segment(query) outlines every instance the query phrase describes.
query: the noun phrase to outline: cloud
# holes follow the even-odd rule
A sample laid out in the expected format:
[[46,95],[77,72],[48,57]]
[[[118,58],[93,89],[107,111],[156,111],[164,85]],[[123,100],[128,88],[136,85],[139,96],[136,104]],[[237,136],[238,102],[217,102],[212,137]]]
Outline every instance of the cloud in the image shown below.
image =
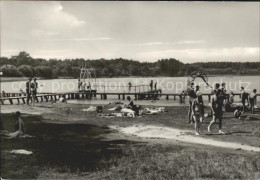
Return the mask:
[[49,2],[51,3],[44,5],[46,6],[41,6],[40,11],[35,13],[36,14],[38,19],[43,27],[49,27],[51,28],[56,27],[60,27],[60,26],[69,28],[73,28],[78,27],[85,24],[85,21],[81,20],[80,20],[75,16],[74,15],[64,11],[63,8],[63,7],[60,2]]
[[175,44],[203,44],[208,42],[204,40],[187,40],[185,41],[180,41]]
[[112,38],[106,37],[100,37],[96,38],[71,38],[57,39],[49,39],[43,41],[100,41],[109,40]]
[[153,42],[143,43],[127,44],[124,45],[128,46],[146,46],[161,45],[174,45],[189,44],[204,44],[208,42],[204,40],[183,40],[185,41],[171,42]]
[[2,15],[1,30],[4,34],[3,38],[11,37],[12,38],[20,39],[41,38],[45,38],[49,36],[54,36],[63,33],[71,31],[84,26],[86,22],[80,19],[74,15],[70,13],[65,11],[61,3],[56,1],[42,2],[30,2],[32,1],[22,2],[18,1],[16,2],[1,2],[2,7],[1,17]]
[[235,47],[231,48],[201,48],[179,49],[171,49],[159,51],[154,51],[144,52],[139,54],[139,58],[146,59],[153,59],[170,58],[174,58],[182,60],[184,62],[197,61],[195,62],[202,61],[240,61],[244,62],[249,61],[259,61],[260,48],[258,47]]

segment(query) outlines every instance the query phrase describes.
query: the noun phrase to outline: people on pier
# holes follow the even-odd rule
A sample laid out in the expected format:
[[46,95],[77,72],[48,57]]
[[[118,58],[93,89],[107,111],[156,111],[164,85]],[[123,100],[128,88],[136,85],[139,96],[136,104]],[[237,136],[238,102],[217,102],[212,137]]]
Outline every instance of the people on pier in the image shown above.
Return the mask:
[[6,95],[5,91],[2,91],[2,97],[5,97]]
[[32,101],[32,105],[35,105],[35,103],[37,96],[36,98],[37,93],[38,83],[37,84],[37,79],[38,78],[34,77],[32,82],[31,83],[31,89]]
[[157,82],[155,82],[154,86],[154,90],[157,91]]
[[128,91],[130,92],[131,91],[132,83],[130,81],[128,84]]
[[79,78],[78,80],[78,91],[80,91],[82,84],[81,80]]
[[150,89],[152,92],[153,88],[153,80],[151,80],[150,83]]
[[26,91],[27,99],[26,102],[28,106],[29,104],[30,99],[31,101],[31,84],[32,78],[29,78],[27,82],[26,83]]

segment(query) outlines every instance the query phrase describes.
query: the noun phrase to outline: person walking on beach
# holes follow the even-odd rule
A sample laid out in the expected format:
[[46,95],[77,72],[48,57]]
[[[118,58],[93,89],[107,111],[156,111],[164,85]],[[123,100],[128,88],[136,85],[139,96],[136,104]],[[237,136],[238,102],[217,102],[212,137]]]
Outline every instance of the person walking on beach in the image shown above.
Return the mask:
[[248,100],[250,104],[250,113],[253,114],[254,114],[254,107],[256,104],[256,94],[257,90],[255,89],[254,88],[253,92],[250,93],[248,99]]
[[151,92],[153,89],[153,80],[151,80],[150,85]]
[[28,106],[29,104],[30,99],[31,101],[31,82],[32,78],[29,78],[27,82],[26,83],[26,88],[27,102],[26,100]]
[[128,85],[129,90],[128,88],[129,92],[131,91],[132,83],[130,81],[128,84]]
[[214,91],[214,95],[212,95],[210,105],[212,110],[212,114],[213,114],[212,120],[209,125],[208,127],[208,131],[211,132],[211,128],[214,123],[216,123],[217,118],[219,122],[219,124],[218,122],[219,126],[219,130],[218,133],[221,134],[225,134],[222,130],[222,118],[223,114],[222,107],[223,105],[221,101],[222,101],[221,94],[221,89],[218,89]]
[[35,77],[34,76],[32,83],[31,81],[31,86],[32,100],[32,105],[35,105],[35,101],[37,97],[36,98],[37,93],[38,83],[36,82],[37,78]]
[[245,106],[246,101],[246,99],[249,104],[248,99],[248,94],[249,93],[245,92],[244,87],[241,87],[241,99],[242,105],[243,107],[242,112],[245,112],[246,104]]

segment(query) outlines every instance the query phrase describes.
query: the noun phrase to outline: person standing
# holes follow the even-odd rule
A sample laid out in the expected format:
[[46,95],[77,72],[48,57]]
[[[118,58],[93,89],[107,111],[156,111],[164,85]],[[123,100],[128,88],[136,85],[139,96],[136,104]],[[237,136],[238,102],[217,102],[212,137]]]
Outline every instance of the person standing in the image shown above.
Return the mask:
[[79,78],[78,80],[78,91],[80,91],[82,84],[81,80]]
[[221,89],[218,89],[214,91],[214,95],[212,95],[210,104],[212,111],[213,116],[212,120],[209,125],[208,127],[208,131],[211,132],[211,128],[214,123],[216,123],[217,118],[219,122],[219,129],[218,133],[221,134],[225,134],[222,130],[222,118],[223,114],[222,107],[223,106],[221,102],[222,101],[221,94]]
[[155,92],[157,89],[157,82],[155,82],[154,87]]
[[131,91],[132,83],[130,82],[128,83],[129,93]]
[[151,80],[150,85],[151,92],[153,89],[153,80]]
[[256,104],[256,94],[257,90],[255,88],[252,93],[249,94],[248,100],[250,104],[250,113],[253,114],[254,114],[254,107]]
[[36,82],[37,78],[35,77],[34,76],[32,83],[31,81],[31,86],[32,100],[32,105],[35,105],[35,102],[37,93],[38,83]]
[[31,84],[32,78],[29,78],[27,82],[26,83],[26,88],[27,102],[26,100],[28,106],[29,104],[29,102],[31,98]]
[[249,93],[245,92],[244,87],[241,87],[241,100],[243,107],[242,112],[245,112],[246,104],[245,106],[246,101],[246,99],[249,104],[248,99],[248,94]]
[[201,92],[198,91],[197,94],[197,98],[195,98],[192,102],[192,115],[193,119],[195,122],[195,133],[196,135],[200,135],[200,130],[199,132],[200,127],[203,122],[204,111],[204,107],[202,99],[202,95]]

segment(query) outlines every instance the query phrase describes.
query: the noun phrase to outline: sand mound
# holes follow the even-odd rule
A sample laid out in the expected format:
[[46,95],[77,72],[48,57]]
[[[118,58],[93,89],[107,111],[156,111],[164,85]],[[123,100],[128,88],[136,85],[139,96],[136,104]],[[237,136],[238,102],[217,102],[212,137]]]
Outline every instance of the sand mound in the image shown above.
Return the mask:
[[135,135],[139,137],[148,138],[159,138],[176,140],[188,143],[192,143],[199,144],[214,146],[218,147],[234,149],[240,149],[250,151],[255,151],[259,152],[260,148],[248,145],[243,145],[238,143],[230,142],[224,142],[211,139],[206,139],[206,138],[189,135],[188,134],[192,133],[191,131],[175,129],[174,128],[162,127],[155,126],[151,125],[136,125],[127,127],[110,126],[110,128],[117,130],[122,133],[131,135]]

